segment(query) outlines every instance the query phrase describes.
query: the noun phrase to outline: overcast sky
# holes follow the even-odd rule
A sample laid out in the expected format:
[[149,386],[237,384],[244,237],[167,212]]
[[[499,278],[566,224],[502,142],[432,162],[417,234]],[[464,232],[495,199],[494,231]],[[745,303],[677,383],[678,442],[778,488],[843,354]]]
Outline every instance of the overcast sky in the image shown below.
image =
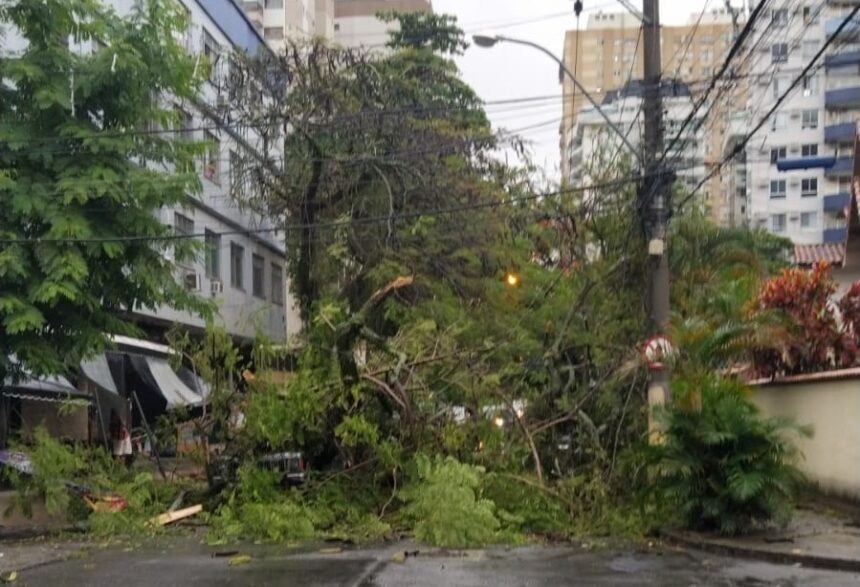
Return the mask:
[[[558,83],[558,67],[551,59],[527,47],[501,44],[489,50],[473,46],[458,61],[465,78],[485,101],[524,97],[557,95],[559,99],[514,106],[488,106],[488,111],[495,124],[510,129],[524,129],[521,135],[533,142],[534,161],[543,167],[551,177],[557,177],[559,162],[558,139],[558,125],[561,115],[561,87]],[[459,24],[468,34],[491,30],[540,43],[558,55],[562,54],[565,31],[576,28],[576,18],[572,12],[573,0],[433,0],[434,11],[457,15]],[[709,9],[723,6],[723,0],[659,0],[662,24],[682,24],[687,22],[692,12],[700,11],[706,3]],[[624,10],[616,0],[583,0],[584,10],[579,26],[585,27],[588,12]],[[641,0],[632,0],[637,7],[641,7]]]

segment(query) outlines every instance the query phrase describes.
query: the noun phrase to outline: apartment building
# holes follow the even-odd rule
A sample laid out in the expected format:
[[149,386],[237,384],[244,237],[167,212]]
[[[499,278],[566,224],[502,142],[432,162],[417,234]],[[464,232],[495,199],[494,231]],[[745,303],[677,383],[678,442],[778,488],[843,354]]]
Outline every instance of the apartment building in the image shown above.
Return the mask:
[[[179,233],[201,235],[204,252],[199,259],[176,266],[176,277],[185,287],[214,302],[219,310],[215,321],[236,338],[250,340],[260,333],[279,342],[300,331],[300,322],[289,294],[284,243],[278,238],[273,220],[247,211],[239,205],[243,191],[254,187],[238,180],[240,160],[264,152],[262,140],[253,129],[239,129],[225,123],[217,113],[218,105],[223,102],[221,80],[228,72],[230,52],[236,50],[251,53],[267,50],[262,35],[233,0],[184,0],[182,4],[187,12],[189,24],[182,41],[190,55],[205,55],[214,67],[198,99],[192,103],[178,103],[168,95],[155,96],[163,108],[176,110],[180,123],[177,129],[150,129],[156,132],[179,132],[186,139],[207,142],[210,146],[197,165],[203,189],[182,208],[159,210],[158,215],[161,221]],[[193,329],[206,326],[199,317],[167,307],[155,309],[133,308],[131,312],[137,322],[156,337],[177,323]],[[81,53],[108,50],[96,41],[70,39],[70,47]],[[121,16],[129,13],[133,6],[132,0],[110,0],[107,4]],[[16,43],[22,46],[25,40],[8,30],[3,49],[14,52]]]
[[[860,20],[849,24],[827,51],[822,62],[807,75],[760,132],[748,143],[743,159],[736,163],[736,173],[746,173],[747,221],[752,227],[763,228],[792,239],[805,258],[827,250],[827,245],[843,244],[847,238],[846,210],[849,206],[855,124],[860,115],[860,25]],[[755,47],[750,70],[749,98],[744,126],[748,129],[778,100],[843,21],[856,2],[833,0],[823,3],[810,1],[772,7],[751,46]],[[742,127],[727,137],[728,142],[746,134]]]
[[245,0],[242,5],[248,17],[258,32],[262,33],[267,44],[275,51],[282,51],[288,39],[309,39],[315,36],[319,36],[329,39],[333,38],[334,30],[334,0]]
[[[604,117],[593,107],[584,107],[579,110],[571,134],[569,153],[570,183],[577,185],[586,185],[601,180],[590,175],[590,170],[601,171],[618,159],[619,152],[631,155],[617,134],[610,129]],[[644,96],[644,89],[641,80],[632,80],[619,89],[603,93],[601,109],[614,124],[625,132],[630,143],[638,148],[641,143],[643,128],[638,119]],[[705,145],[696,131],[691,126],[684,130],[681,138],[668,154],[679,166],[678,177],[685,185],[693,187],[705,176]],[[686,83],[667,80],[662,89],[664,121],[668,134],[673,136],[680,132],[681,125],[694,107],[693,98],[689,87]]]
[[[568,31],[565,38],[564,62],[586,89],[599,103],[609,93],[619,89],[630,80],[641,80],[643,76],[643,54],[639,20],[628,12],[608,13],[600,12],[590,16],[584,29]],[[732,14],[722,8],[691,16],[689,23],[682,26],[662,26],[662,58],[664,78],[684,82],[694,97],[706,87],[707,82],[722,61],[732,42],[735,25]],[[581,112],[589,110],[589,104],[581,93],[576,91],[572,82],[563,75],[563,113],[560,135],[562,177],[572,182],[580,175],[570,166],[577,119]],[[699,139],[706,162],[718,159],[723,147],[723,104],[717,104],[711,111],[709,123],[702,126],[703,132]],[[727,211],[723,203],[719,176],[715,178],[704,187],[703,201],[716,221],[724,221]],[[673,138],[672,129],[666,127],[667,139]]]
[[334,38],[337,43],[345,47],[355,47],[382,48],[388,40],[388,32],[394,25],[384,22],[376,17],[377,13],[387,11],[410,12],[433,12],[431,0],[334,0]]

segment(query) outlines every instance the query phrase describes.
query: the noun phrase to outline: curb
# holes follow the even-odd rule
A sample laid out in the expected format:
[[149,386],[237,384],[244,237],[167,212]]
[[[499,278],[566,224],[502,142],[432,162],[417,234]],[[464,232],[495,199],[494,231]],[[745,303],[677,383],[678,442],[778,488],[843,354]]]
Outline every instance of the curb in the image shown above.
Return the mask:
[[806,567],[826,570],[860,572],[860,558],[856,559],[837,558],[811,554],[794,553],[760,549],[687,533],[673,530],[662,530],[661,534],[668,542],[687,547],[711,553],[759,560],[781,564],[794,564]]

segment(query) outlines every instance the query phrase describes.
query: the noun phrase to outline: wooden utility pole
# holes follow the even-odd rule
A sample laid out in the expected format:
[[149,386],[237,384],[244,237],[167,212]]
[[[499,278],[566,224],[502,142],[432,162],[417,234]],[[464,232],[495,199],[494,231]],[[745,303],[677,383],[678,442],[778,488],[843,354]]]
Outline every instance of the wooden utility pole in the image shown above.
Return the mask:
[[[649,328],[652,336],[664,336],[668,327],[669,311],[669,276],[667,239],[666,230],[670,205],[670,177],[663,163],[664,133],[661,82],[661,36],[658,0],[643,0],[644,101],[643,105],[644,123],[644,178],[640,186],[639,207],[648,243],[648,284],[646,288],[646,305],[649,315]],[[649,405],[652,409],[670,401],[668,364],[661,369],[652,369],[648,392]],[[654,430],[652,420],[648,429]]]

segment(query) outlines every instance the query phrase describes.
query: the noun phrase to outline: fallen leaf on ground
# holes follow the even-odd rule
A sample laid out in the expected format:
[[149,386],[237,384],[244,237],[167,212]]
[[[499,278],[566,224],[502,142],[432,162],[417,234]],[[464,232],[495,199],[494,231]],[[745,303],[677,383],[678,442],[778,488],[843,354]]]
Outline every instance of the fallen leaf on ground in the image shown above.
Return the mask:
[[321,554],[330,555],[335,554],[339,554],[343,551],[342,550],[341,548],[324,548],[319,550],[320,555]]
[[239,555],[233,557],[229,559],[228,564],[230,566],[237,566],[247,564],[253,559],[250,555]]
[[17,571],[13,571],[9,573],[1,576],[0,577],[4,583],[12,583],[16,581],[17,579]]
[[397,552],[399,553],[394,554],[391,559],[393,562],[401,564],[405,563],[406,555],[402,552]]

